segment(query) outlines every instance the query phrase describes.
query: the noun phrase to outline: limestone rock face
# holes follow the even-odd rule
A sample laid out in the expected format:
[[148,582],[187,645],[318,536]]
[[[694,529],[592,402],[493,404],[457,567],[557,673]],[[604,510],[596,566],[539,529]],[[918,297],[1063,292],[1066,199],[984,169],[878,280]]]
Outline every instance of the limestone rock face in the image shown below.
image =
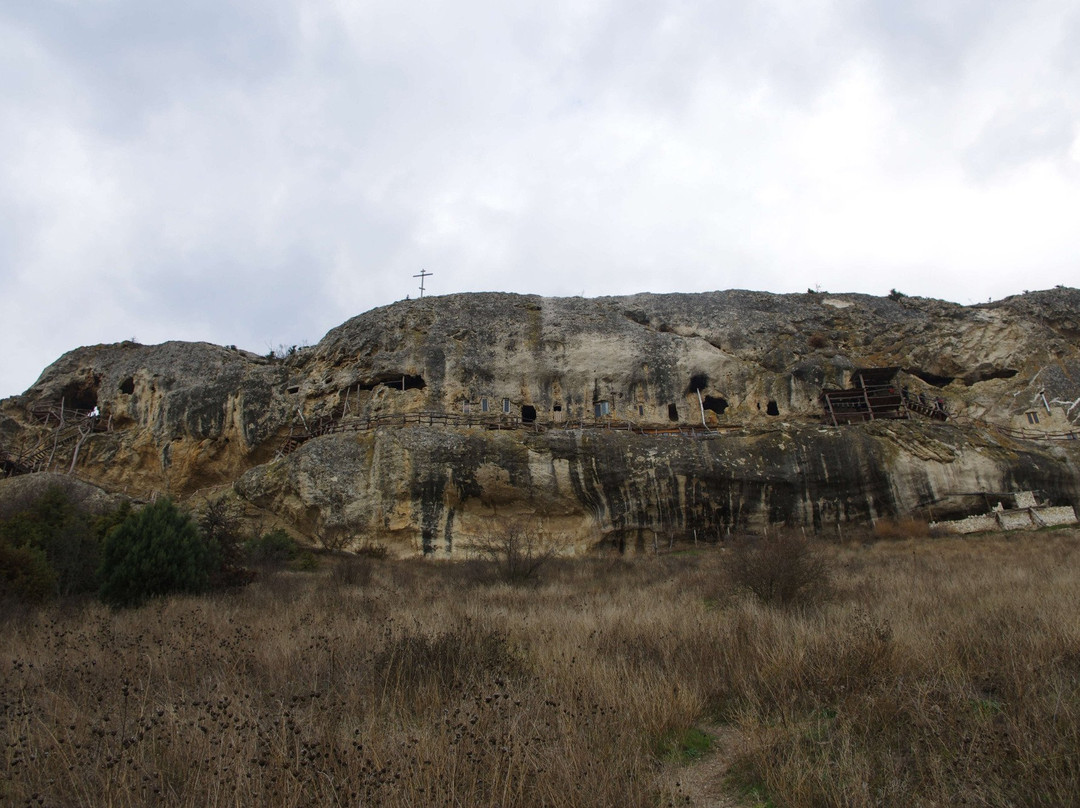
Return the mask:
[[253,468],[235,484],[240,496],[285,518],[308,533],[380,536],[408,552],[450,552],[483,536],[492,516],[530,516],[539,532],[564,547],[583,550],[602,541],[624,548],[642,549],[672,539],[709,541],[772,524],[805,525],[819,530],[912,512],[938,519],[985,508],[985,494],[1035,489],[1058,501],[1075,502],[1080,476],[1077,453],[1060,448],[1007,446],[975,431],[935,423],[927,436],[925,423],[878,422],[841,428],[788,424],[765,430],[748,430],[689,438],[647,436],[615,430],[558,430],[523,434],[424,427],[379,430],[361,435],[330,435],[314,439],[282,461]]
[[[236,493],[309,535],[330,534],[389,542],[401,552],[453,552],[484,531],[493,515],[529,515],[552,540],[581,550],[604,540],[625,547],[645,546],[656,539],[709,539],[772,522],[823,528],[917,511],[940,519],[983,509],[989,493],[1033,488],[1058,504],[1080,504],[1080,441],[1030,439],[1042,433],[1064,435],[1080,424],[1080,290],[1058,288],[973,307],[919,298],[817,293],[783,295],[739,291],[598,298],[548,298],[492,293],[423,298],[368,311],[331,330],[316,346],[271,358],[202,343],[122,344],[79,348],[55,362],[25,394],[0,403],[0,453],[66,470],[111,490],[191,496],[207,487],[235,484]],[[820,392],[849,385],[855,368],[898,368],[895,384],[945,400],[954,417],[944,424],[923,419],[835,427],[822,421]],[[68,408],[101,410],[100,426],[79,430],[81,415],[67,415],[63,428],[42,413],[62,402]],[[684,429],[703,427],[696,435],[639,434],[632,427]]]

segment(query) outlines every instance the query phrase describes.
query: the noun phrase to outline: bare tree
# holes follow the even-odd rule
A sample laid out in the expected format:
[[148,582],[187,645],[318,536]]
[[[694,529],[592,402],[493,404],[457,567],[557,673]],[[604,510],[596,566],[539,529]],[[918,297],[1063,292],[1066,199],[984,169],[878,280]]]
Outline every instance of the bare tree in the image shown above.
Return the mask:
[[533,519],[522,517],[510,518],[494,518],[485,531],[467,546],[490,563],[499,578],[505,581],[517,583],[526,581],[535,577],[543,566],[555,555],[555,548],[542,542],[538,523]]
[[338,552],[343,550],[352,542],[353,538],[352,534],[344,527],[334,527],[324,526],[315,536],[317,543],[325,550],[331,552]]

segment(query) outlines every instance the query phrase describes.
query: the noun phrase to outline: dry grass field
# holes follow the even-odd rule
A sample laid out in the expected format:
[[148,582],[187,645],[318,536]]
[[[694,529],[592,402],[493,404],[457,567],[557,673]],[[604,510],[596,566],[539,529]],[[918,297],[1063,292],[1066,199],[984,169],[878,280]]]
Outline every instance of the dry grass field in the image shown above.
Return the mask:
[[[1048,530],[1037,534],[959,539],[907,539],[820,546],[833,583],[809,605],[767,606],[731,582],[723,549],[634,559],[596,558],[550,562],[535,582],[516,586],[486,580],[477,565],[365,559],[324,559],[315,572],[274,572],[236,593],[158,600],[140,609],[112,612],[92,600],[41,607],[5,607],[0,632],[0,804],[36,806],[367,806],[652,806],[702,804],[703,789],[738,804],[763,806],[1080,805],[1080,533]],[[694,766],[697,755],[726,758],[711,783],[697,777],[696,794],[677,786],[679,767]],[[698,727],[723,736],[712,751]]]

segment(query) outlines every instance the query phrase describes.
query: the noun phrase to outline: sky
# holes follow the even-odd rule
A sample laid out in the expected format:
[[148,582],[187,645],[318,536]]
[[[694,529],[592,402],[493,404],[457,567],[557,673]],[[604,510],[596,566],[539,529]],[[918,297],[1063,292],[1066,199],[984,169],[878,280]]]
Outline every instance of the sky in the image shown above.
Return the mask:
[[279,346],[314,344],[332,327],[365,310],[419,294],[417,273],[428,272],[427,295],[499,290],[557,296],[732,289],[888,293],[891,289],[968,304],[1080,281],[1080,2],[1063,0],[548,0],[543,3],[415,0],[0,0],[0,319],[6,339],[0,353],[0,397],[23,392],[61,354],[81,345],[121,341],[205,340],[264,353]]

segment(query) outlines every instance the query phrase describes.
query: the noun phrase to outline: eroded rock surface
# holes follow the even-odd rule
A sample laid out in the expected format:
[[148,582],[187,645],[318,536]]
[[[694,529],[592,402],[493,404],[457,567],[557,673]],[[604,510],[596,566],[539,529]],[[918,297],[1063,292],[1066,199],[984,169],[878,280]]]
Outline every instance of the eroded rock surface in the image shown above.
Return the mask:
[[[317,345],[276,359],[203,343],[121,344],[79,348],[52,364],[29,391],[0,405],[0,448],[10,458],[31,458],[65,471],[74,457],[77,474],[108,489],[143,496],[162,491],[182,497],[234,482],[237,494],[309,534],[329,533],[390,542],[402,552],[452,552],[486,529],[492,515],[530,515],[553,540],[580,550],[602,541],[638,548],[662,539],[709,539],[769,522],[822,528],[919,511],[940,518],[983,507],[986,493],[1030,488],[1061,504],[1080,504],[1077,441],[1031,439],[1036,432],[1066,434],[1080,422],[1080,291],[1060,288],[969,307],[934,300],[827,294],[781,295],[740,291],[602,298],[548,298],[492,293],[426,298],[371,310],[330,331]],[[821,390],[848,386],[855,368],[898,367],[897,384],[945,401],[954,417],[946,424],[917,419],[835,427],[822,422]],[[64,434],[41,413],[61,403],[84,412],[99,407],[98,431],[77,434],[81,415],[67,416]],[[703,426],[713,433],[670,436],[594,428],[611,423],[652,429]],[[394,418],[420,413],[469,418],[474,425],[432,423],[390,426]],[[302,439],[329,426],[354,429]]]

